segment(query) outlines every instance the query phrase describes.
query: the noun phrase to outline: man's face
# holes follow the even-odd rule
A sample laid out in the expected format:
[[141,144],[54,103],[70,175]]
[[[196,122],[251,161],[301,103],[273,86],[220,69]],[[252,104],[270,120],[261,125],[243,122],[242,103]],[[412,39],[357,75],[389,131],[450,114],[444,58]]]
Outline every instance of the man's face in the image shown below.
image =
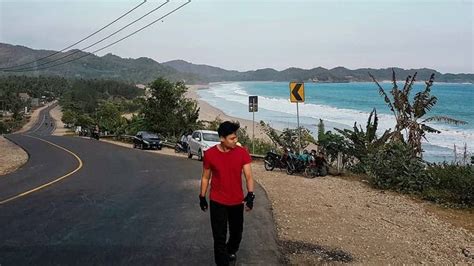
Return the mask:
[[235,148],[237,141],[238,143],[238,138],[235,133],[233,133],[225,137],[220,137],[221,143],[224,146],[229,149],[231,149]]

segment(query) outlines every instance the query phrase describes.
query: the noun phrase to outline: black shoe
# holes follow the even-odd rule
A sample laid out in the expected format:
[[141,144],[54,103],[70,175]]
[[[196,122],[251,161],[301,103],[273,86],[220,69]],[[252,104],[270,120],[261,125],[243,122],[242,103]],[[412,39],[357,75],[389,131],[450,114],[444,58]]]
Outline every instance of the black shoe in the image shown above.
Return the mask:
[[230,255],[229,253],[229,261],[231,262],[236,261],[236,254],[235,253],[231,253]]

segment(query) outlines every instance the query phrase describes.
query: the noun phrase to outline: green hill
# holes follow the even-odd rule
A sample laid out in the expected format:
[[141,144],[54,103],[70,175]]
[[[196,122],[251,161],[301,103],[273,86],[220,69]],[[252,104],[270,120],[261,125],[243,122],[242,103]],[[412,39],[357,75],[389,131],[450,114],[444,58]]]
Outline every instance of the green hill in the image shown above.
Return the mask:
[[[92,54],[88,56],[73,62],[42,70],[23,72],[10,72],[0,71],[0,75],[19,75],[36,76],[40,75],[45,76],[59,76],[68,78],[103,79],[112,79],[136,83],[147,83],[159,77],[164,77],[173,81],[184,80],[188,83],[205,82],[197,76],[193,74],[182,73],[170,67],[161,64],[149,58],[127,59],[115,55],[109,54],[101,57]],[[30,62],[54,53],[56,51],[40,50],[35,50],[22,46],[17,46],[0,43],[0,68],[15,65],[19,65]],[[57,64],[71,59],[81,57],[87,53],[79,52],[72,56],[50,64],[52,65]],[[60,53],[47,59],[39,61],[39,64],[56,59],[67,53]],[[30,67],[28,66],[19,67],[21,68]],[[38,68],[49,66],[44,65]]]
[[[372,73],[379,81],[392,79],[392,68],[377,69],[365,68],[352,70],[342,67],[330,69],[319,67],[310,69],[290,68],[280,71],[268,68],[242,72],[224,69],[207,65],[190,63],[182,60],[175,60],[163,63],[159,63],[149,58],[143,57],[135,59],[125,58],[110,54],[102,56],[91,55],[70,63],[42,70],[27,72],[12,72],[0,71],[0,76],[13,75],[42,76],[59,76],[67,78],[102,79],[112,79],[134,83],[147,83],[159,77],[164,77],[173,81],[184,80],[187,84],[227,81],[293,81],[344,82],[362,82],[371,81],[368,72]],[[54,53],[54,51],[31,49],[27,47],[0,43],[0,68],[27,63]],[[409,75],[418,72],[418,80],[428,80],[431,73],[435,73],[437,82],[467,82],[474,83],[474,74],[470,73],[466,74],[443,74],[433,69],[403,69],[394,67],[398,79],[404,79]],[[73,57],[53,63],[55,64],[87,54],[79,50]],[[60,53],[39,63],[58,58],[66,53]]]
[[[291,68],[280,71],[269,68],[243,72],[225,70],[225,69],[204,65],[193,64],[182,60],[173,60],[162,64],[173,68],[181,72],[185,72],[195,74],[210,81],[290,81],[294,80],[301,81],[309,81],[316,80],[319,82],[364,82],[371,81],[368,72],[372,73],[378,80],[392,80],[392,68],[377,69],[367,68],[352,70],[342,67],[338,67],[331,69],[327,69],[320,67],[311,69]],[[474,74],[442,74],[436,70],[423,68],[424,69],[403,69],[394,67],[398,79],[405,79],[408,75],[412,75],[418,71],[418,80],[428,80],[431,74],[435,73],[437,82],[455,82],[459,83],[464,82],[474,82]]]

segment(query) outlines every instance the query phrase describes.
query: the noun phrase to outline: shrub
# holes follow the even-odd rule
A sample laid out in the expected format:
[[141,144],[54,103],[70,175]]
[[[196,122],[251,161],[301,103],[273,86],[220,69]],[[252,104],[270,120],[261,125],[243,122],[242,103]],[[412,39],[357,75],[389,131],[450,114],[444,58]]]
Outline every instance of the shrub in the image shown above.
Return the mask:
[[432,177],[429,172],[425,171],[425,165],[422,160],[414,156],[413,155],[413,149],[406,144],[401,142],[391,142],[378,151],[373,154],[369,154],[368,159],[365,163],[365,169],[371,180],[372,184],[379,188],[386,189],[392,189],[407,193],[418,193],[436,185],[439,181]]
[[474,207],[474,166],[470,165],[460,165],[444,163],[440,164],[433,164],[428,166],[427,171],[433,178],[439,181],[436,185],[424,191],[423,195],[426,199],[441,203],[452,203],[458,205],[469,207]]

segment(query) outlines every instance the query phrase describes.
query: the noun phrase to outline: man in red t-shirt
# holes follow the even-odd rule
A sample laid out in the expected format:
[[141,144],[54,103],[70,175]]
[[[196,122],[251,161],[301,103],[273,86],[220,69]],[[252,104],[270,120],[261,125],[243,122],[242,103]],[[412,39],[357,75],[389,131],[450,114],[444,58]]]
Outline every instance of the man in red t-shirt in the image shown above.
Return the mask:
[[[243,148],[236,145],[238,141],[236,133],[240,126],[238,124],[227,121],[219,125],[218,132],[221,143],[209,148],[204,154],[203,165],[203,169],[201,181],[201,188],[199,196],[201,209],[205,212],[208,208],[208,204],[206,198],[207,189],[212,178],[210,193],[210,212],[211,224],[214,242],[214,251],[215,261],[217,265],[229,265],[229,261],[235,261],[237,252],[242,238],[243,226],[243,218],[244,202],[246,211],[250,211],[253,207],[254,197],[254,185],[251,170],[251,158],[248,152]],[[246,179],[247,195],[244,199],[242,185],[242,171]],[[227,242],[227,226],[229,226],[229,238]]]

